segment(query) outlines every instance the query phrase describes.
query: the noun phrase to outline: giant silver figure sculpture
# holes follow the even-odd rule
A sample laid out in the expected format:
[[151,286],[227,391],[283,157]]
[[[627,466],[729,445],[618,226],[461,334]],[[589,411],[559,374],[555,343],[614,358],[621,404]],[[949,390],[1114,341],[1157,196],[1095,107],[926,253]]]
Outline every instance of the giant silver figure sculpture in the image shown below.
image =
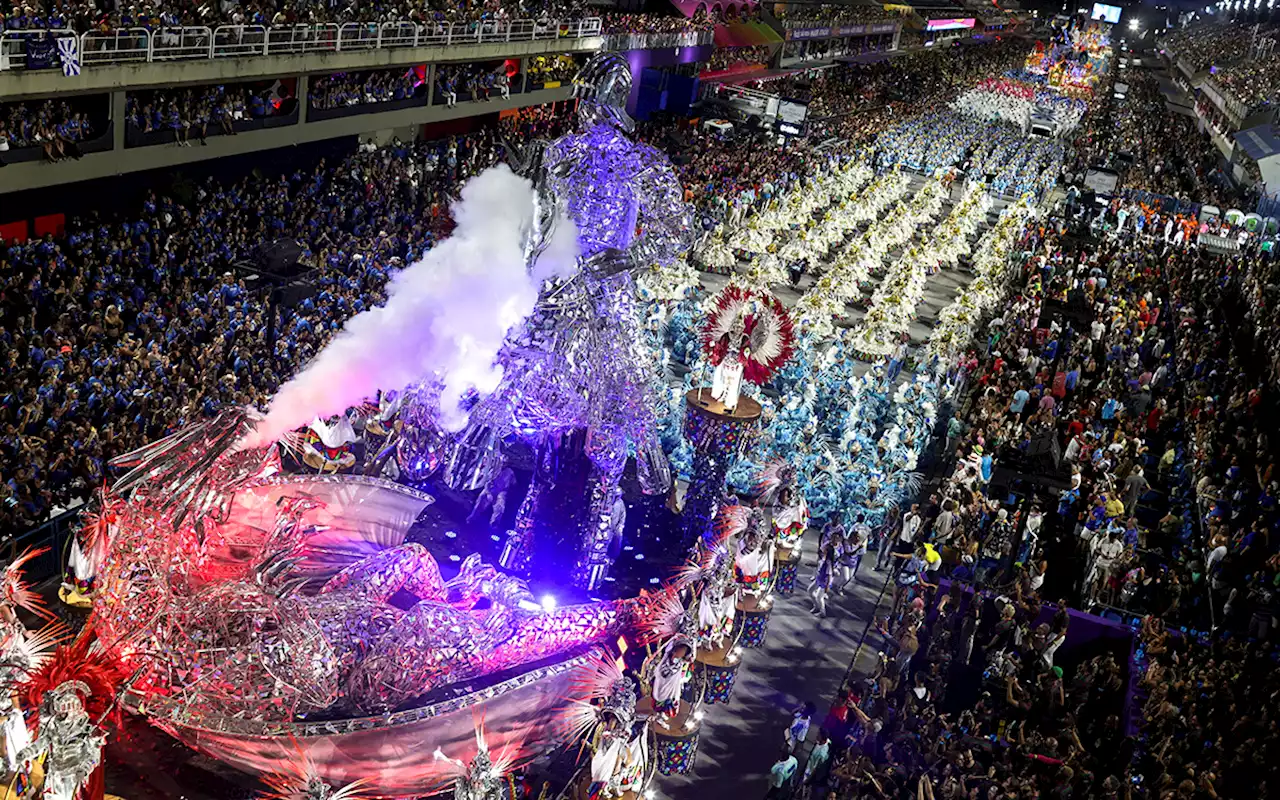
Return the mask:
[[608,565],[609,542],[619,524],[620,479],[629,456],[635,455],[642,488],[657,494],[670,487],[670,471],[656,436],[654,385],[645,364],[641,326],[634,306],[636,271],[676,261],[693,243],[690,215],[671,165],[663,154],[626,136],[635,126],[624,109],[632,85],[629,65],[616,53],[600,53],[586,63],[574,80],[581,132],[536,145],[517,167],[536,181],[538,210],[528,249],[531,266],[550,237],[556,219],[567,216],[575,225],[581,253],[578,273],[568,280],[547,281],[534,314],[511,337],[503,358],[506,373],[499,389],[476,407],[446,467],[448,480],[456,487],[479,488],[500,465],[501,441],[514,433],[534,442],[538,467],[504,552],[503,566],[519,569],[527,564],[532,543],[532,524],[549,479],[546,463],[562,438],[576,431],[586,431],[585,451],[592,464],[590,509],[574,577],[577,584],[591,589],[603,578]]

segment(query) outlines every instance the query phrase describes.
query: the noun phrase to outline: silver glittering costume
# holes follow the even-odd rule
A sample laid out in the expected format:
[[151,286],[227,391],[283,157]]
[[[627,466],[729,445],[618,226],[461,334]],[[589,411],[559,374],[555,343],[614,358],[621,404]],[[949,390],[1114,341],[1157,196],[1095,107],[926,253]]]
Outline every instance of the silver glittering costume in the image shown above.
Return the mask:
[[[502,358],[505,376],[498,390],[475,408],[447,467],[447,478],[455,487],[476,488],[500,466],[501,442],[512,433],[533,443],[541,466],[563,436],[586,430],[585,452],[592,464],[590,509],[574,578],[579,585],[593,587],[604,577],[620,479],[629,456],[635,455],[642,488],[656,494],[670,487],[670,470],[657,438],[653,376],[646,363],[641,324],[635,306],[635,271],[674,262],[692,245],[690,215],[670,163],[663,154],[626,136],[633,124],[623,109],[632,84],[628,64],[615,53],[601,53],[589,60],[575,80],[582,131],[539,146],[519,166],[535,180],[538,208],[528,250],[532,262],[545,244],[560,212],[574,223],[581,255],[575,277],[546,282],[535,313],[512,335]],[[550,477],[541,467],[536,473],[504,554],[503,565],[519,569],[527,564],[532,541],[532,522]]]
[[49,800],[73,800],[99,765],[106,738],[89,717],[81,700],[81,694],[89,694],[89,687],[78,681],[67,681],[46,693],[41,709],[39,726],[35,739],[19,756],[20,761],[34,760],[41,755],[46,755],[43,797]]

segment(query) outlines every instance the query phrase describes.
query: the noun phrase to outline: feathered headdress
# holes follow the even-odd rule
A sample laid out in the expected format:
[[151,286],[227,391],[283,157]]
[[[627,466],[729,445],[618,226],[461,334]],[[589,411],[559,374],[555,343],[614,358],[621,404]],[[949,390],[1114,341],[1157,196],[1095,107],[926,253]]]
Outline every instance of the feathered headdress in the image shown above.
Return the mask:
[[718,365],[726,357],[730,345],[728,336],[736,324],[741,324],[747,339],[747,347],[741,354],[744,380],[761,386],[789,360],[794,352],[794,335],[792,322],[786,309],[778,298],[764,291],[731,284],[720,291],[712,300],[711,311],[703,331],[703,347],[710,362]]
[[18,684],[18,689],[26,708],[34,709],[37,717],[45,696],[68,684],[75,686],[80,695],[84,710],[96,726],[101,726],[108,716],[114,716],[119,710],[116,701],[118,689],[126,677],[104,649],[99,646],[87,628],[73,644],[60,646],[37,668]]
[[469,764],[460,759],[448,757],[439,747],[433,753],[434,759],[451,764],[457,777],[454,787],[453,797],[457,800],[495,800],[517,796],[514,780],[510,773],[523,742],[509,743],[496,757],[490,750],[485,736],[483,716],[476,717],[473,713],[475,723],[476,753]]
[[98,510],[82,514],[81,544],[85,553],[98,564],[102,563],[110,548],[112,530],[119,517],[119,508],[121,501],[104,486],[100,492],[100,505]]
[[796,470],[791,464],[782,459],[777,459],[765,465],[757,477],[756,491],[759,497],[759,503],[766,505],[774,503],[781,492],[784,488],[793,487],[796,479]]
[[728,573],[733,563],[733,559],[724,541],[720,541],[699,559],[691,559],[676,571],[673,583],[674,588],[681,590],[696,584],[708,585]]
[[30,561],[48,552],[48,547],[34,549],[27,549],[4,568],[3,581],[4,600],[14,606],[22,608],[39,617],[48,621],[53,621],[57,618],[48,608],[43,598],[36,593],[25,579],[23,568]]
[[269,790],[260,794],[261,800],[358,800],[369,796],[362,790],[367,780],[361,779],[335,790],[321,777],[316,766],[298,742],[294,739],[295,757],[285,763],[279,771],[262,777],[262,781]]
[[726,544],[732,537],[740,534],[747,530],[751,525],[753,517],[758,510],[754,507],[742,505],[724,506],[717,516],[715,524],[716,542],[716,547]]
[[566,712],[567,732],[572,739],[586,739],[595,733],[595,729],[611,717],[616,720],[621,728],[629,729],[635,717],[635,709],[638,698],[635,681],[624,674],[620,660],[611,659],[607,654],[601,653],[576,670],[570,689],[573,695],[570,708]]
[[672,587],[649,596],[652,601],[647,607],[644,614],[637,617],[635,638],[638,645],[645,646],[667,638],[680,630],[686,610],[677,591]]
[[0,661],[0,690],[8,694],[22,678],[39,669],[52,657],[56,647],[66,641],[69,635],[69,630],[61,621],[48,623],[35,632],[16,630],[0,645],[0,649],[5,655]]

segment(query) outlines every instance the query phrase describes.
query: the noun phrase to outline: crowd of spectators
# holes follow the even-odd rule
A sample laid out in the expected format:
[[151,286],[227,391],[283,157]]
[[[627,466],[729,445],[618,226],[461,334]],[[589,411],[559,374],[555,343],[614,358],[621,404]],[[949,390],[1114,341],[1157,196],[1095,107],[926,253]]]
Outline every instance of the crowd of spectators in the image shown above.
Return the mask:
[[901,16],[899,12],[886,10],[882,5],[866,5],[851,3],[823,4],[819,3],[786,3],[775,6],[774,15],[785,23],[825,25],[848,25],[874,23],[896,18]]
[[766,64],[771,57],[774,48],[768,44],[743,47],[730,47],[716,48],[712,53],[706,67],[707,71],[714,72],[726,70],[737,65],[758,64]]
[[[988,74],[1002,72],[1025,55],[1025,47],[1007,42],[971,48],[919,52],[871,65],[845,65],[770,80],[761,86],[772,93],[809,100],[809,137],[780,144],[771,138],[741,131],[727,138],[692,129],[681,131],[686,140],[666,146],[676,154],[677,169],[689,201],[698,207],[704,226],[727,217],[732,208],[757,207],[807,175],[822,158],[814,148],[836,139],[849,154],[869,145],[878,133],[897,120],[925,112],[931,105],[941,105],[953,98],[960,87],[967,87]],[[679,120],[640,126],[639,135],[653,142],[667,142],[672,131],[685,127]],[[754,157],[745,160],[740,154],[749,146]]]
[[[883,534],[882,568],[901,555],[891,613],[877,624],[884,650],[873,674],[846,685],[801,763],[788,746],[770,772],[771,796],[786,796],[789,775],[810,794],[830,798],[942,797],[997,798],[1246,798],[1276,783],[1280,736],[1272,701],[1279,690],[1273,634],[1280,596],[1280,559],[1271,540],[1280,522],[1268,408],[1272,376],[1265,372],[1277,347],[1266,333],[1268,303],[1256,303],[1274,277],[1273,263],[1250,246],[1242,257],[1216,256],[1197,246],[1197,222],[1118,200],[1094,217],[1093,206],[1073,198],[1026,228],[1016,289],[949,377],[958,383],[943,451],[946,479]],[[1077,625],[1071,606],[1138,623],[1133,653],[1124,645],[1104,651],[1067,647]],[[1068,477],[1060,490],[1026,482],[1011,492],[997,470],[1034,473],[1035,442],[1047,436],[1060,444]]]
[[330,109],[402,100],[412,97],[418,92],[419,82],[414,70],[395,69],[361,72],[339,73],[312,78],[308,88],[308,101],[311,107],[317,109]]
[[[1073,143],[1074,157],[1066,169],[1079,182],[1088,168],[1098,167],[1117,171],[1126,187],[1203,203],[1212,203],[1225,208],[1245,200],[1241,192],[1220,169],[1221,155],[1208,137],[1198,130],[1195,120],[1184,115],[1167,113],[1158,80],[1144,69],[1126,73],[1125,81],[1129,87],[1125,101],[1103,100],[1086,116]],[[1099,91],[1104,98],[1112,97],[1111,87]],[[1151,119],[1161,119],[1160,127],[1151,126]]]
[[1251,247],[1240,258],[1200,254],[1168,269],[1180,339],[1176,354],[1186,411],[1185,468],[1192,486],[1190,501],[1205,533],[1188,550],[1199,562],[1189,567],[1200,594],[1206,585],[1213,611],[1209,633],[1202,624],[1189,630],[1176,619],[1148,619],[1141,631],[1145,671],[1141,685],[1148,694],[1144,708],[1146,750],[1141,767],[1155,789],[1190,796],[1189,789],[1215,797],[1251,797],[1278,784],[1275,766],[1280,747],[1273,710],[1277,686],[1275,626],[1280,610],[1280,564],[1275,545],[1278,485],[1270,442],[1275,435],[1272,393],[1276,378],[1274,335],[1262,326],[1273,323],[1275,302],[1265,283],[1274,280],[1274,263]]
[[696,19],[679,15],[642,14],[638,13],[608,13],[603,15],[603,31],[606,35],[683,33],[689,31],[714,29],[716,22],[712,19],[702,15]]
[[579,56],[561,54],[559,55],[539,56],[526,60],[525,68],[530,80],[537,83],[543,84],[551,82],[566,82],[572,79],[584,58]]
[[97,133],[90,115],[66,99],[48,99],[39,101],[9,103],[0,108],[0,164],[4,159],[4,153],[9,150],[36,147],[42,148],[46,159],[52,161],[79,155],[78,143],[94,137]]
[[1280,85],[1280,55],[1273,54],[1262,58],[1241,62],[1218,70],[1212,78],[1226,94],[1233,97],[1242,104],[1251,112],[1265,104],[1275,102],[1277,89]]
[[[951,481],[956,518],[945,544],[977,560],[958,566],[966,577],[997,585],[1017,565],[1042,583],[1050,572],[1059,595],[1083,606],[1099,604],[1168,609],[1181,589],[1175,573],[1147,575],[1138,551],[1162,545],[1148,532],[1156,520],[1140,518],[1139,503],[1158,478],[1155,467],[1181,411],[1171,361],[1174,355],[1158,252],[1168,250],[1168,259],[1182,259],[1190,242],[1173,234],[1189,221],[1116,204],[1103,215],[1115,222],[1098,245],[1065,235],[1069,225],[1092,225],[1092,214],[1071,202],[1068,220],[1052,220],[1033,229],[1024,245],[1030,255],[1022,291],[989,323],[985,353],[966,364],[966,379],[977,388],[948,434],[948,452],[961,455]],[[1027,498],[1019,508],[987,507],[981,490],[1001,461],[1023,470],[1033,465],[1034,443],[1048,437],[1060,445],[1069,485],[1054,497],[1048,493]]]
[[137,133],[172,132],[176,144],[189,147],[193,137],[203,145],[209,135],[236,135],[235,123],[272,116],[279,113],[279,96],[272,87],[261,88],[240,84],[218,84],[195,87],[179,87],[128,93],[126,101],[126,120],[128,127]]
[[[885,653],[873,675],[845,687],[798,770],[792,737],[771,774],[771,797],[784,794],[791,778],[829,800],[864,798],[1167,798],[1257,797],[1276,784],[1280,737],[1273,697],[1280,687],[1271,639],[1280,596],[1280,558],[1271,539],[1280,524],[1280,481],[1272,457],[1271,388],[1280,378],[1280,279],[1274,262],[1248,241],[1242,256],[1215,256],[1198,247],[1198,235],[1223,228],[1119,198],[1102,207],[1072,184],[1062,205],[1027,226],[1012,295],[982,327],[976,347],[951,370],[955,387],[941,456],[945,477],[883,535],[883,567],[901,555],[891,614],[878,625]],[[188,203],[152,193],[128,215],[95,214],[70,221],[66,233],[0,249],[0,339],[5,345],[0,421],[0,531],[21,530],[84,498],[106,478],[108,460],[229,404],[261,404],[352,315],[379,302],[388,277],[431,247],[449,228],[447,202],[460,182],[502,157],[502,133],[517,141],[555,136],[568,124],[566,109],[528,109],[494,127],[442,140],[363,149],[339,162],[284,174],[202,183]],[[663,121],[640,125],[636,136],[673,152],[686,198],[704,214],[723,217],[729,205],[760,205],[806,177],[830,138],[857,154],[893,121],[922,114],[1023,58],[1007,43],[917,54],[874,65],[847,65],[774,83],[777,92],[810,101],[811,136],[783,143],[746,133],[749,142]],[[1203,139],[1165,111],[1153,78],[1130,70],[1130,98],[1087,117],[1069,173],[1101,161],[1118,166],[1128,187],[1214,200]],[[128,119],[141,131],[172,129],[179,139],[269,111],[269,94],[202,87],[129,94]],[[260,243],[294,237],[320,275],[317,294],[282,312],[276,343],[266,340],[264,306],[234,271]],[[1058,655],[1072,632],[1071,606],[1141,621],[1139,654]],[[313,96],[327,108],[383,97],[387,72],[319,79]],[[1062,480],[1056,491],[999,483],[997,469],[1036,467],[1045,441],[1062,451]],[[441,92],[484,98],[494,71],[462,65],[438,69]],[[1132,720],[1124,706],[1130,668],[1141,669],[1145,702]],[[572,59],[544,59],[530,76],[543,82],[572,76]],[[10,134],[36,111],[14,106],[3,121]],[[943,575],[952,589],[934,593]]]
[[[1069,680],[1052,656],[1071,623],[1067,612],[1042,607],[1033,596],[968,595],[959,591],[944,596],[937,614],[928,616],[912,605],[894,631],[884,630],[894,657],[882,657],[874,674],[842,691],[824,722],[797,778],[805,796],[842,800],[873,798],[1026,798],[1128,797],[1126,739],[1116,710],[1124,699],[1124,669],[1113,654],[1096,655],[1075,665]],[[798,763],[785,749],[772,773]],[[786,789],[770,792],[770,797],[786,797]],[[1015,632],[1026,636],[1015,644]]]
[[[436,141],[368,148],[338,162],[277,176],[255,176],[228,183],[202,182],[189,202],[149,194],[140,207],[118,214],[105,211],[69,221],[65,235],[6,245],[0,252],[0,335],[5,347],[0,415],[0,532],[19,532],[82,500],[105,480],[107,461],[228,404],[261,403],[336,331],[347,317],[380,301],[383,284],[400,266],[421,256],[449,227],[447,204],[459,183],[501,157],[500,133],[518,140],[559,135],[568,119],[567,109],[543,107],[503,120],[500,126]],[[251,257],[257,245],[284,237],[294,238],[303,246],[303,261],[320,269],[319,292],[282,313],[274,351],[265,337],[266,302],[250,293],[231,265]]]
[[153,30],[172,27],[234,25],[285,26],[300,24],[411,22],[424,25],[444,25],[461,22],[477,26],[497,26],[515,19],[575,19],[588,16],[586,5],[580,0],[465,0],[453,4],[428,0],[387,0],[371,3],[327,3],[292,0],[258,0],[242,3],[231,0],[158,0],[139,4],[114,3],[111,8],[95,2],[63,0],[17,0],[0,17],[0,30],[72,29],[78,33],[104,32],[134,28]]
[[[1068,213],[1029,225],[1019,245],[1025,259],[1015,290],[987,327],[989,340],[952,368],[954,413],[942,448],[943,480],[881,535],[877,568],[892,566],[893,610],[876,625],[883,642],[878,666],[866,679],[851,681],[837,699],[809,756],[801,780],[815,795],[830,798],[1054,798],[1133,797],[1147,776],[1134,768],[1139,748],[1125,715],[1129,670],[1127,647],[1077,650],[1065,646],[1079,624],[1069,608],[1131,582],[1127,560],[1139,547],[1152,547],[1135,519],[1145,491],[1139,482],[1148,437],[1176,437],[1176,417],[1164,414],[1136,383],[1150,381],[1159,395],[1174,394],[1173,373],[1145,375],[1173,357],[1172,327],[1160,261],[1118,233],[1099,243],[1064,234],[1078,227]],[[996,470],[1028,457],[1029,442],[1045,430],[1059,436],[1079,422],[1079,436],[1096,440],[1100,457],[1073,451],[1068,461],[1081,464],[1060,496],[994,486]],[[1157,578],[1141,588],[1151,605],[1168,602],[1169,592]]]
[[475,64],[449,64],[436,66],[436,84],[437,100],[452,108],[456,104],[460,91],[465,92],[465,99],[490,102],[496,95],[502,98],[509,97],[510,91],[510,80],[500,61],[497,65]]
[[[1182,28],[1172,33],[1161,41],[1163,47],[1177,61],[1184,61],[1195,73],[1215,66],[1223,66],[1232,64],[1248,55],[1253,39],[1253,26],[1226,22],[1216,22]],[[1259,34],[1266,35],[1270,31],[1264,27]]]

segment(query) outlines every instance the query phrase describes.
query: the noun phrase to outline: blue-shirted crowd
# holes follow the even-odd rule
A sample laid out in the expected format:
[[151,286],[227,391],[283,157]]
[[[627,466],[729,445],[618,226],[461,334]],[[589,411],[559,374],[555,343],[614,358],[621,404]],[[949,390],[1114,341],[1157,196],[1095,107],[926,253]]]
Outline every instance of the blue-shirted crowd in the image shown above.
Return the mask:
[[313,109],[330,109],[403,100],[413,97],[419,90],[420,84],[413,70],[393,69],[362,72],[337,73],[313,79],[308,89],[308,100]]
[[92,138],[97,132],[89,114],[64,99],[8,103],[0,108],[0,163],[3,163],[4,153],[11,149],[41,147],[47,160],[56,160],[77,154],[76,143]]
[[[185,205],[168,196],[148,195],[139,209],[118,217],[107,212],[69,221],[66,234],[0,248],[0,340],[5,354],[0,405],[0,531],[16,533],[81,500],[104,481],[106,461],[228,404],[260,403],[352,315],[378,302],[389,274],[429,249],[450,227],[447,202],[459,183],[500,158],[499,128],[487,128],[471,134],[411,145],[396,144],[277,177],[250,177],[228,184],[206,180]],[[266,341],[266,304],[239,280],[232,265],[251,257],[259,243],[293,237],[303,246],[303,261],[320,269],[319,292],[283,311],[274,352]],[[508,137],[556,136],[566,117],[547,107],[502,122]]]
[[218,85],[129,92],[126,103],[126,122],[132,130],[142,133],[170,131],[179,145],[189,145],[192,137],[204,144],[208,134],[235,135],[235,122],[258,119],[278,114],[280,108],[279,97],[272,88],[256,88],[246,85]]

